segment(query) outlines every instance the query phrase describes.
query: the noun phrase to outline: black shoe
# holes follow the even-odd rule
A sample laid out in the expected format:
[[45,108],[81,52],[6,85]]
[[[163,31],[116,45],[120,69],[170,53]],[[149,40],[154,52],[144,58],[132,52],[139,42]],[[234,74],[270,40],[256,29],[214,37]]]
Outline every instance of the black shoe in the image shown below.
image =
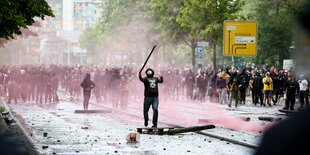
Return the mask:
[[148,125],[148,121],[145,121],[144,124],[145,127],[149,126]]
[[153,125],[152,128],[157,128],[157,125]]

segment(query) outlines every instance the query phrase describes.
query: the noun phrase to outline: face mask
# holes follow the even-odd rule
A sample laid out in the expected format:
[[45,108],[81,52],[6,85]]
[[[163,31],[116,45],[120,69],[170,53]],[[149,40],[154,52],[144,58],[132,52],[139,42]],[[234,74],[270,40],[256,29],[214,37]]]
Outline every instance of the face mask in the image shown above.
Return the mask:
[[150,70],[148,70],[147,73],[147,75],[152,75],[152,71]]

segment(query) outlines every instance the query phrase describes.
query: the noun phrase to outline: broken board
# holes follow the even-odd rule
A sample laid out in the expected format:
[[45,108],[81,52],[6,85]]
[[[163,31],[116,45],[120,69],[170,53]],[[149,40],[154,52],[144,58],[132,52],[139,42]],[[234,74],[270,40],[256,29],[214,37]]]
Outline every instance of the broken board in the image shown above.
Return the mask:
[[75,110],[75,113],[110,113],[113,111],[111,110],[105,110],[101,109],[103,110]]
[[175,127],[156,127],[158,128],[152,127],[143,127],[141,128],[137,128],[137,132],[141,134],[157,134],[159,135],[168,134],[170,130],[177,128]]

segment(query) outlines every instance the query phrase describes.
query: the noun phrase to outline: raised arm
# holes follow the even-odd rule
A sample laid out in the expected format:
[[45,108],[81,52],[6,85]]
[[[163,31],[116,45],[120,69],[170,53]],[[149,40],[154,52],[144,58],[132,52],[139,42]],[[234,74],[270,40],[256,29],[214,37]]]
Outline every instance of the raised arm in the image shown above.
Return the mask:
[[141,74],[142,70],[140,70],[138,74],[140,74],[138,76],[140,81],[143,82],[143,79]]

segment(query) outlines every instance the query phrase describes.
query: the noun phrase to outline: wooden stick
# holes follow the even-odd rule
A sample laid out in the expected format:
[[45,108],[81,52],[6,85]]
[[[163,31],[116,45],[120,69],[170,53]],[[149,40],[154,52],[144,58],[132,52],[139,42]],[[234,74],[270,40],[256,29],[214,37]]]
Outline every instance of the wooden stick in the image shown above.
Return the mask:
[[139,72],[140,73],[141,73],[149,59],[153,52],[156,46],[155,44],[148,56],[141,69]]

